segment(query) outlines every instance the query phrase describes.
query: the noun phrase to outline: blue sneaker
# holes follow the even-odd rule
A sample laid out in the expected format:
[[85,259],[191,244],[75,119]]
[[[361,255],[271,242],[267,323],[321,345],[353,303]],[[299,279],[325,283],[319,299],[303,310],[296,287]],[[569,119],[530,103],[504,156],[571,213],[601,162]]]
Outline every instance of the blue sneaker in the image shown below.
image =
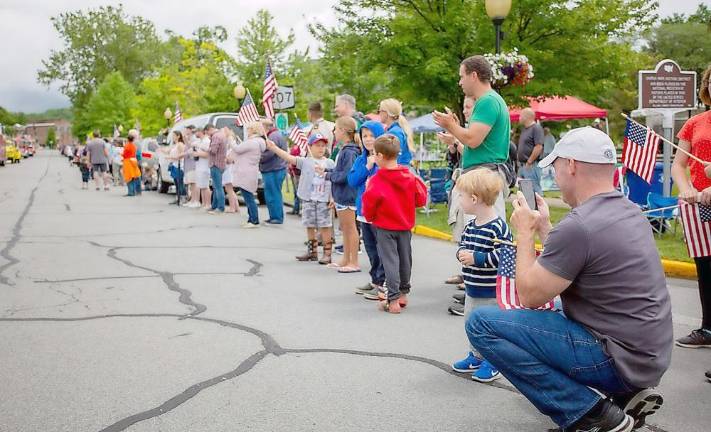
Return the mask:
[[482,363],[482,360],[478,358],[470,351],[467,357],[452,364],[452,369],[457,372],[465,373],[469,373],[475,371],[479,368]]
[[472,375],[472,379],[479,382],[486,383],[494,381],[500,378],[501,376],[500,372],[494,368],[492,364],[485,360],[480,363],[481,364],[478,370]]

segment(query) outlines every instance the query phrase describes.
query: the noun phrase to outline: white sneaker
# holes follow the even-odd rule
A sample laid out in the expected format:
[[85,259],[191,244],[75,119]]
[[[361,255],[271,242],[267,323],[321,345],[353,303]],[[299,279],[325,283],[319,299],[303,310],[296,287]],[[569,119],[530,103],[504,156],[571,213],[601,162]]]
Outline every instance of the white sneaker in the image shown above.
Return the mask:
[[259,228],[259,225],[250,223],[251,222],[248,222],[244,224],[243,223],[242,228],[252,229],[250,228]]

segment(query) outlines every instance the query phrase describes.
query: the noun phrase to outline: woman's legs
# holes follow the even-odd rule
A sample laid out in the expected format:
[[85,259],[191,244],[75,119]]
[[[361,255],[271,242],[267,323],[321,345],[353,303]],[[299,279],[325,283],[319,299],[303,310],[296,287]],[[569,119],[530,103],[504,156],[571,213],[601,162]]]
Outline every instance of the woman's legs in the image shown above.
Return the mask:
[[202,207],[206,209],[210,209],[211,207],[211,192],[209,188],[203,188],[205,189],[201,189],[202,203]]
[[356,226],[355,212],[349,208],[338,212],[338,216],[343,236],[343,246],[344,254],[341,264],[340,262],[341,267],[346,266],[358,268],[358,234]]
[[258,208],[254,194],[240,187],[240,191],[243,197],[248,210],[248,222],[258,226],[259,223]]
[[224,186],[224,187],[228,202],[228,208],[229,212],[237,212],[239,209],[239,207],[236,194],[235,195],[233,184],[229,183]]

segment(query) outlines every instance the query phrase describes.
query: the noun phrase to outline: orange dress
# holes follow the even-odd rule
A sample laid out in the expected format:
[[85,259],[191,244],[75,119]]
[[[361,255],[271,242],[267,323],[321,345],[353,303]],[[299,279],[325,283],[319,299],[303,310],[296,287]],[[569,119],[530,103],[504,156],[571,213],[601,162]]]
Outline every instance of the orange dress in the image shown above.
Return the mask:
[[136,156],[137,147],[131,142],[127,142],[124,147],[123,154],[123,174],[125,182],[129,182],[134,179],[140,177],[141,174],[138,166],[138,162]]

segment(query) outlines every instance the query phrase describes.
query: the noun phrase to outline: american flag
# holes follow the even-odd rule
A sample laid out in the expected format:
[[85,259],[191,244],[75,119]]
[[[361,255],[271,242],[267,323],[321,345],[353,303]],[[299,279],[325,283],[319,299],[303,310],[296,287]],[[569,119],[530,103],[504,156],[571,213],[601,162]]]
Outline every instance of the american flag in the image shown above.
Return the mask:
[[263,92],[263,104],[265,116],[270,119],[274,118],[274,105],[273,100],[276,94],[278,85],[276,79],[269,62],[267,62],[266,68],[264,85]]
[[180,108],[177,102],[176,103],[174,118],[174,122],[177,123],[181,121],[182,119],[182,114],[180,110]]
[[247,94],[241,106],[238,114],[236,120],[236,124],[239,126],[243,126],[249,123],[254,122],[259,120],[259,114],[249,91],[247,89]]
[[679,208],[687,246],[690,257],[694,258],[707,257],[711,256],[711,206],[699,204],[691,204],[680,201]]
[[[501,246],[499,254],[499,265],[496,282],[496,292],[498,305],[502,309],[511,310],[528,309],[520,304],[516,289],[515,280],[516,254],[516,249],[511,246]],[[554,309],[554,301],[552,300],[537,309],[542,310]]]
[[648,127],[644,127],[639,124],[628,119],[626,124],[622,162],[626,167],[634,172],[648,183],[650,183],[654,170],[660,137]]
[[302,126],[297,118],[296,123],[292,129],[289,134],[289,139],[300,148],[300,156],[306,156],[307,154],[308,143],[306,135],[303,131]]

